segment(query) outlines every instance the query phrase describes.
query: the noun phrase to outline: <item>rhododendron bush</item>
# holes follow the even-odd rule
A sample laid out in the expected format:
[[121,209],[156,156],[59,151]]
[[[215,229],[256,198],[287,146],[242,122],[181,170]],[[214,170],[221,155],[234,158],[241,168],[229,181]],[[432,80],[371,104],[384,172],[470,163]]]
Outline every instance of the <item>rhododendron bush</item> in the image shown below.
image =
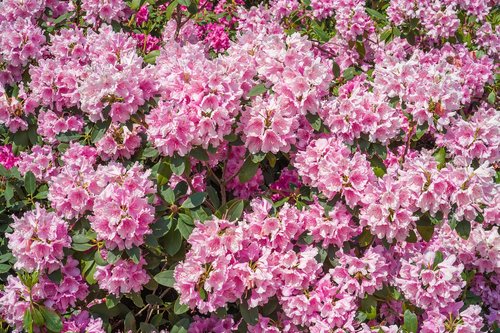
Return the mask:
[[343,0],[1,0],[0,13],[0,332],[190,332],[314,332],[459,333],[500,332],[500,194],[500,116],[497,98],[499,88],[500,8],[496,0],[409,0],[377,1]]

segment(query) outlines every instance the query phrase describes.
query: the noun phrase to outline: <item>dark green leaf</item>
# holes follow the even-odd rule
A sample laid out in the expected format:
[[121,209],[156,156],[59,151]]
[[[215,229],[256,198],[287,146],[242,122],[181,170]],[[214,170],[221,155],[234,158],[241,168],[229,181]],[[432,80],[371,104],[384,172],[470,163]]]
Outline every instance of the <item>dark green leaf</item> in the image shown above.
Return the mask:
[[307,119],[311,126],[314,130],[319,131],[321,128],[322,122],[320,117],[316,114],[307,113],[306,115],[306,119]]
[[191,151],[190,155],[195,158],[201,161],[208,161],[209,159],[208,153],[204,149],[200,147],[196,147]]
[[132,261],[136,264],[138,264],[140,260],[141,255],[140,253],[140,249],[137,247],[135,246],[131,248],[126,250],[127,254]]
[[239,171],[239,175],[238,176],[240,182],[243,183],[247,182],[253,178],[257,172],[259,165],[253,162],[251,156],[245,160],[245,161]]
[[187,240],[189,237],[191,233],[194,228],[194,224],[193,219],[189,216],[185,214],[179,214],[179,217],[177,223],[177,227],[183,238]]
[[246,301],[242,301],[242,302],[239,307],[240,312],[242,316],[246,323],[250,325],[254,325],[257,324],[258,320],[258,307],[250,308],[250,310]]
[[172,229],[167,233],[166,238],[166,247],[165,249],[168,254],[172,256],[176,254],[179,250],[181,247],[182,243],[182,239],[183,239],[180,233],[177,229]]
[[471,226],[470,222],[466,220],[461,220],[463,221],[458,222],[455,229],[459,236],[463,238],[464,239],[468,239],[471,231]]
[[34,194],[34,193],[36,189],[36,178],[32,172],[30,171],[28,171],[25,175],[24,180],[24,184],[25,188],[29,194]]
[[129,312],[125,317],[124,322],[124,332],[131,332],[129,331],[135,332],[136,330],[136,322],[135,317],[133,312]]
[[205,192],[198,192],[189,196],[182,204],[181,208],[191,209],[199,206],[205,201],[207,193]]

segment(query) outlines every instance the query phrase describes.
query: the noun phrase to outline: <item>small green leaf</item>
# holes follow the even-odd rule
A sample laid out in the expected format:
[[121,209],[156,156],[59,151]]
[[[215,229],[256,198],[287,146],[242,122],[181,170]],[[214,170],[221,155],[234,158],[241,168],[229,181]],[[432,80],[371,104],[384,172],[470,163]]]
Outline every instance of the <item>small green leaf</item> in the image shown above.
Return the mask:
[[94,247],[94,245],[86,243],[73,243],[72,245],[72,249],[78,252],[84,252]]
[[47,329],[53,332],[60,332],[62,329],[62,322],[60,316],[54,311],[45,307],[40,307],[40,310],[45,322]]
[[173,172],[177,175],[182,175],[186,169],[186,167],[189,162],[187,157],[182,157],[176,156],[171,159],[171,163],[170,167]]
[[191,209],[199,206],[205,201],[207,194],[206,192],[198,192],[191,195],[182,203],[181,208]]
[[428,216],[427,215],[423,215],[416,224],[417,224],[417,230],[422,238],[426,241],[430,241],[434,233],[435,226],[431,222]]
[[170,19],[174,10],[177,6],[178,4],[178,0],[173,0],[168,6],[165,11],[165,15],[167,20],[171,20]]
[[386,16],[376,10],[373,9],[368,7],[365,7],[365,10],[368,14],[370,17],[378,19],[382,21],[387,21],[387,20]]
[[191,149],[190,155],[195,158],[201,161],[208,161],[209,159],[208,153],[204,149],[200,147],[197,147],[192,150]]
[[132,261],[136,264],[138,264],[140,261],[140,257],[141,257],[140,253],[140,249],[137,247],[135,246],[131,248],[126,250],[127,254]]
[[230,221],[234,221],[238,220],[241,216],[243,212],[245,204],[244,201],[236,199],[229,207],[227,213],[227,219]]
[[181,247],[183,238],[182,237],[178,229],[172,229],[167,233],[166,237],[165,246],[166,244],[165,249],[168,254],[172,256],[176,254],[179,250]]
[[159,283],[158,284],[169,287],[173,287],[175,282],[174,277],[174,271],[172,270],[167,270],[161,272],[154,276],[154,280]]
[[115,296],[111,294],[106,297],[106,301],[105,302],[108,309],[110,309],[114,307],[118,304],[120,300],[115,297]]
[[493,104],[495,104],[496,98],[496,93],[494,90],[490,92],[487,98],[488,103]]
[[409,333],[416,333],[418,328],[418,324],[417,317],[414,313],[409,310],[406,310],[404,314],[404,323],[403,328]]
[[366,314],[366,318],[369,320],[375,319],[377,315],[377,301],[373,295],[369,295],[361,301],[361,310]]
[[33,320],[31,310],[29,307],[25,312],[23,318],[23,326],[25,330],[29,333],[32,333],[33,331]]
[[177,298],[177,299],[174,304],[174,313],[178,315],[182,314],[188,311],[189,310],[189,306],[185,304],[181,304],[180,302],[180,298]]
[[161,191],[160,194],[163,199],[168,203],[170,204],[174,204],[175,202],[175,195],[174,191],[170,188],[166,188],[166,189]]
[[243,183],[250,181],[255,175],[257,172],[259,165],[253,162],[251,157],[252,156],[248,157],[240,168],[238,177],[240,182]]
[[463,238],[464,239],[468,239],[470,235],[471,230],[471,226],[470,222],[464,219],[457,224],[455,229],[459,236]]
[[57,270],[49,274],[48,275],[49,279],[53,282],[57,283],[58,285],[61,282],[62,278],[62,273],[60,269]]
[[177,227],[183,238],[187,240],[189,237],[191,233],[194,228],[194,224],[193,220],[190,216],[181,213],[179,216],[177,223]]
[[433,263],[433,268],[435,268],[441,263],[444,261],[443,254],[441,251],[436,251],[435,253],[435,257]]
[[241,314],[246,323],[250,325],[254,325],[257,324],[258,320],[258,309],[257,307],[251,308],[249,308],[247,303],[244,299],[240,304],[239,309]]
[[248,92],[247,96],[250,97],[251,97],[255,96],[260,95],[266,92],[267,90],[266,86],[263,84],[259,84],[255,86]]
[[37,307],[33,307],[32,310],[32,315],[33,321],[36,326],[40,327],[44,325],[45,321],[41,312]]
[[438,165],[438,169],[440,169],[444,167],[446,163],[446,152],[445,148],[440,148],[434,153],[434,157],[437,162],[439,163]]
[[306,119],[307,119],[311,126],[314,130],[318,131],[321,129],[322,123],[321,118],[316,114],[307,113],[306,115]]
[[129,331],[135,332],[136,330],[136,322],[135,317],[133,312],[129,312],[125,317],[124,322],[124,331],[127,332],[131,332]]
[[161,186],[167,184],[173,172],[172,171],[169,163],[165,161],[161,162],[158,168],[157,175],[157,182],[159,186]]
[[28,193],[33,195],[36,189],[36,178],[32,172],[30,171],[29,171],[25,174],[24,181],[24,186]]
[[156,59],[160,54],[160,50],[154,50],[145,55],[143,59],[144,59],[144,62],[150,64],[154,64],[156,63]]

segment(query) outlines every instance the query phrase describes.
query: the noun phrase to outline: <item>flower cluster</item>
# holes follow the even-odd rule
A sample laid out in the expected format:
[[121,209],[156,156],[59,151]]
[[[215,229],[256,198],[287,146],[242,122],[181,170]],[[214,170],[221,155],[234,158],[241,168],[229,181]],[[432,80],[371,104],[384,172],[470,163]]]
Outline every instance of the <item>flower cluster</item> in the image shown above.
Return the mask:
[[500,142],[498,101],[500,10],[494,0],[399,0],[381,1],[339,0],[0,0],[0,331],[88,333],[120,332],[381,333],[462,333],[497,332],[500,327]]

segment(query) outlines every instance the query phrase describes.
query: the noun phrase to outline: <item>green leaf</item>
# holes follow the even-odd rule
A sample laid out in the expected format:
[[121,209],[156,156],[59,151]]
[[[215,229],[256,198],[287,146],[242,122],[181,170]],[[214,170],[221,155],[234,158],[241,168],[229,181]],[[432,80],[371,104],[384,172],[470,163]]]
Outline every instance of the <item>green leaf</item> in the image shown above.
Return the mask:
[[368,228],[365,228],[361,234],[358,239],[359,245],[362,247],[366,247],[370,245],[371,244],[374,237]]
[[165,161],[161,162],[158,168],[157,175],[157,182],[159,186],[161,186],[167,184],[173,172],[172,171],[169,163]]
[[140,254],[140,249],[136,246],[126,250],[127,254],[132,261],[136,264],[138,264],[140,260],[141,255]]
[[190,324],[190,322],[188,318],[183,318],[174,324],[174,325],[170,331],[170,333],[187,333],[187,330]]
[[23,326],[25,330],[29,333],[32,333],[33,331],[33,320],[31,310],[29,307],[25,312],[23,318]]
[[94,247],[94,245],[87,243],[73,243],[72,245],[72,249],[78,252],[84,252]]
[[129,331],[135,332],[136,330],[136,322],[135,317],[133,312],[129,312],[125,317],[124,322],[124,331],[127,332],[131,332]]
[[159,154],[159,153],[156,149],[151,147],[148,147],[143,150],[142,155],[143,158],[154,158],[158,156]]
[[242,215],[244,208],[245,204],[243,200],[239,200],[237,199],[229,206],[227,213],[227,219],[230,221],[235,221],[239,219]]
[[140,324],[140,331],[143,333],[150,333],[157,332],[157,331],[156,327],[148,323],[142,322]]
[[173,0],[168,6],[165,11],[165,15],[167,20],[171,20],[170,19],[174,10],[177,6],[178,4],[178,0]]
[[253,162],[251,157],[252,156],[248,157],[240,168],[238,177],[240,182],[243,183],[250,181],[255,175],[257,172],[259,165]]
[[418,324],[417,317],[414,313],[409,310],[406,310],[404,314],[404,323],[403,327],[406,331],[407,332],[412,333],[416,333],[418,328]]
[[177,223],[177,227],[183,238],[187,240],[192,232],[194,228],[194,224],[193,220],[189,215],[183,214],[179,214],[179,217]]
[[182,203],[181,208],[191,209],[199,206],[205,201],[207,194],[206,192],[198,192],[191,195]]
[[177,156],[172,158],[170,167],[173,172],[177,175],[182,175],[184,172],[188,163],[189,162],[187,157],[181,157]]
[[417,230],[422,238],[426,241],[428,242],[432,238],[434,231],[435,226],[431,222],[428,216],[424,215],[417,221],[416,226],[417,224]]
[[29,171],[25,174],[24,181],[24,186],[28,193],[33,195],[36,189],[36,178],[32,172],[30,171]]
[[108,264],[106,260],[102,257],[100,250],[96,250],[94,254],[94,261],[95,261],[97,265],[102,266],[106,266]]
[[377,315],[377,301],[373,295],[369,295],[361,301],[361,309],[365,314],[367,319],[370,320],[375,319]]
[[191,4],[191,0],[178,0],[178,2],[179,4],[187,7]]
[[345,69],[343,73],[343,77],[348,81],[355,77],[356,72],[354,67],[349,67]]
[[4,193],[4,197],[6,202],[8,203],[14,196],[14,190],[12,185],[7,180]]
[[154,280],[159,283],[158,284],[169,287],[173,287],[175,282],[174,277],[174,271],[172,270],[167,270],[161,272],[154,276]]
[[174,304],[174,313],[178,315],[185,313],[189,310],[189,306],[185,304],[181,304],[180,302],[180,298],[177,298],[177,299]]
[[60,332],[62,329],[62,322],[60,316],[54,311],[45,307],[40,307],[41,313],[44,319],[47,329],[53,332]]
[[156,63],[156,59],[160,54],[160,50],[154,50],[145,55],[143,59],[145,60],[143,61],[149,64],[154,64]]
[[365,7],[365,11],[373,18],[379,19],[379,20],[383,21],[387,21],[387,20],[386,16],[376,10],[373,9],[368,7]]
[[9,270],[13,267],[11,265],[7,264],[0,264],[0,274],[7,273],[5,272],[11,271]]
[[147,294],[145,298],[147,303],[153,305],[162,305],[164,304],[163,300],[159,297],[153,294]]
[[200,147],[197,147],[192,150],[191,149],[190,155],[195,158],[201,161],[208,161],[209,159],[208,153],[204,149]]
[[57,270],[49,274],[48,275],[49,279],[53,282],[57,283],[58,285],[61,282],[62,278],[62,273],[60,269]]
[[311,126],[314,130],[318,131],[321,129],[322,123],[321,118],[316,114],[307,113],[306,115],[306,119],[307,119]]
[[247,96],[250,97],[251,97],[255,96],[260,95],[266,92],[267,90],[266,86],[263,84],[259,84],[255,86],[248,92]]
[[241,314],[246,323],[250,325],[254,325],[257,324],[258,320],[258,308],[256,307],[249,309],[247,302],[244,300],[240,303],[239,309]]
[[441,263],[444,261],[443,254],[441,251],[436,251],[435,253],[435,257],[433,263],[433,268],[435,268]]
[[44,325],[45,321],[42,314],[40,310],[35,307],[33,307],[32,310],[32,315],[33,321],[36,326],[40,327]]
[[172,256],[176,254],[179,250],[181,247],[182,243],[182,239],[183,239],[178,229],[172,229],[167,233],[165,242],[166,244],[165,249],[168,254]]
[[487,99],[488,103],[493,104],[495,104],[496,98],[496,93],[495,91],[491,91],[488,96]]
[[312,25],[311,23],[312,28],[320,41],[323,42],[328,42],[330,39],[330,37],[316,21],[312,21]]
[[206,190],[210,201],[216,209],[219,208],[220,204],[220,202],[217,191],[211,186],[208,186]]
[[106,297],[106,301],[105,302],[108,309],[110,309],[116,306],[120,301],[120,300],[116,298],[113,294],[111,294]]
[[469,238],[471,230],[471,226],[470,222],[466,220],[461,220],[463,221],[458,222],[455,229],[459,236],[466,240]]
[[440,169],[444,167],[446,163],[446,152],[445,148],[440,148],[433,155],[435,159],[439,164],[438,165],[438,169]]
[[110,119],[106,121],[100,121],[96,123],[92,130],[91,137],[92,144],[93,143],[95,143],[101,139],[105,134],[109,127],[111,123]]
[[129,294],[128,295],[127,297],[133,301],[134,305],[140,308],[144,307],[145,304],[144,303],[140,294],[141,293],[133,292]]
[[257,152],[259,153],[253,154],[251,155],[252,161],[257,164],[264,160],[266,157],[266,153],[261,152]]
[[372,167],[372,169],[376,176],[380,178],[381,177],[387,172],[385,164],[383,162],[382,158],[379,158],[381,157],[375,155],[370,159],[370,163]]

